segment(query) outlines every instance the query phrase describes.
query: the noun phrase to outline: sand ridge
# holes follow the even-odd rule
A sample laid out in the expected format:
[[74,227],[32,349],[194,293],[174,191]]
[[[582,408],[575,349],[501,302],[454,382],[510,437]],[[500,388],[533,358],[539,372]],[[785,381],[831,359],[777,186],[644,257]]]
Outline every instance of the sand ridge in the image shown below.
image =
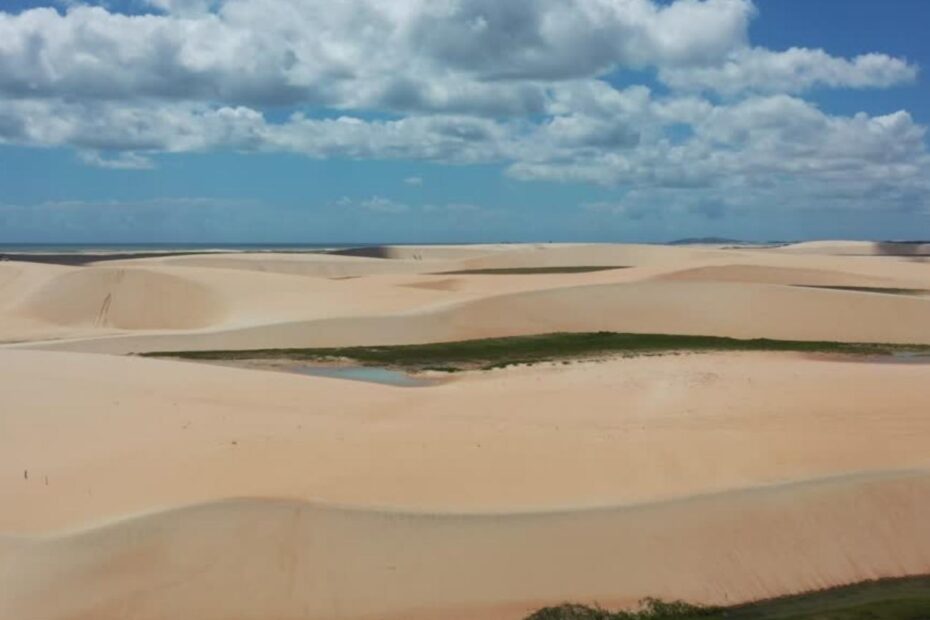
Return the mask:
[[922,517],[930,507],[929,472],[891,472],[844,477],[639,506],[562,512],[462,516],[359,510],[276,500],[234,500],[159,512],[72,534],[42,538],[9,540],[0,562],[12,595],[0,597],[0,612],[4,617],[89,618],[104,620],[131,617],[149,620],[188,617],[193,609],[204,620],[234,620],[265,617],[314,619],[419,618],[516,619],[542,605],[572,600],[629,605],[646,595],[679,596],[706,603],[724,604],[891,575],[921,574],[930,570],[930,533]]

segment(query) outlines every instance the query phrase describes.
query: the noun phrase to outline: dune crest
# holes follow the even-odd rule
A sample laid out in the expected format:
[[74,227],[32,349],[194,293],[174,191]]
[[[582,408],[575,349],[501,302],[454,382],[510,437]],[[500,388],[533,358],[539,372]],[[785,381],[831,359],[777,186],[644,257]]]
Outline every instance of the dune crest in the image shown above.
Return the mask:
[[828,479],[630,507],[529,514],[454,515],[369,511],[272,500],[232,500],[151,514],[78,533],[31,539],[6,539],[0,566],[8,587],[0,595],[0,617],[52,620],[137,618],[141,620],[242,620],[264,618],[319,620],[458,618],[480,620],[517,620],[536,607],[568,600],[629,604],[645,596],[679,597],[702,603],[725,604],[889,576],[930,572],[930,532],[923,517],[930,511],[930,472],[895,472]]

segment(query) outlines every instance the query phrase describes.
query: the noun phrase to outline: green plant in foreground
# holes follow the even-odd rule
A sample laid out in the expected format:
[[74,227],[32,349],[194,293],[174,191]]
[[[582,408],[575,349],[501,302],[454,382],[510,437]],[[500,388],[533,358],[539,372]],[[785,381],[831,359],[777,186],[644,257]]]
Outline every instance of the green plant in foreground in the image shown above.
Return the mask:
[[638,610],[610,612],[601,608],[575,604],[566,604],[542,609],[527,617],[526,620],[689,620],[694,619],[721,620],[930,620],[930,576],[917,576],[870,581],[726,607],[703,607],[681,602],[666,602],[656,599],[645,599]]

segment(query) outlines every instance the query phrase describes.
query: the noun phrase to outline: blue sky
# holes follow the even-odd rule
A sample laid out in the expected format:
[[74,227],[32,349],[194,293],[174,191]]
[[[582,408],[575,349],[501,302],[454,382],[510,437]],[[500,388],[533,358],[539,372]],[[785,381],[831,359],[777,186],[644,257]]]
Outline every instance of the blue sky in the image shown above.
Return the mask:
[[924,129],[930,122],[930,45],[921,31],[930,21],[930,4],[919,0],[755,0],[682,1],[516,0],[504,6],[489,0],[448,0],[442,12],[423,0],[347,0],[338,6],[314,0],[231,0],[208,7],[196,0],[142,0],[70,6],[13,0],[0,12],[0,242],[290,242],[659,241],[709,235],[751,239],[930,238],[930,166]]

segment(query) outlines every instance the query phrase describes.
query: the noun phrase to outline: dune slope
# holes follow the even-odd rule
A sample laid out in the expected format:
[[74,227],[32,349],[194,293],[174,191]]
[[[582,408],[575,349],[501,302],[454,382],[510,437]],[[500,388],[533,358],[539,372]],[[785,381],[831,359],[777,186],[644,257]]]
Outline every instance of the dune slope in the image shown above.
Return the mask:
[[892,575],[930,572],[930,531],[924,517],[930,509],[930,474],[903,473],[832,479],[641,506],[533,514],[508,513],[470,516],[354,510],[283,501],[237,500],[156,513],[84,531],[41,538],[8,540],[0,564],[6,587],[0,595],[0,617],[52,620],[114,620],[131,617],[140,620],[254,620],[272,618],[285,620],[428,619],[516,620],[538,606],[568,600],[628,605],[645,596],[681,597],[703,603],[730,603]]

